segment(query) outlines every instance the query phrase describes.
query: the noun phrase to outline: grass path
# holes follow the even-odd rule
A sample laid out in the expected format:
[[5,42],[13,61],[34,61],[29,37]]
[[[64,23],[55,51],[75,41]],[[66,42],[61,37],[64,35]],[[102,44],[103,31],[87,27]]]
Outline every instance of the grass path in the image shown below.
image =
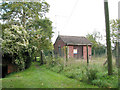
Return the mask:
[[42,66],[40,67],[35,65],[35,62],[30,68],[26,70],[21,72],[15,73],[12,74],[7,76],[6,78],[0,79],[0,82],[2,79],[2,88],[96,88],[96,86],[85,84],[87,83],[83,83],[73,79],[71,79],[59,74],[46,69],[44,68],[46,67]]

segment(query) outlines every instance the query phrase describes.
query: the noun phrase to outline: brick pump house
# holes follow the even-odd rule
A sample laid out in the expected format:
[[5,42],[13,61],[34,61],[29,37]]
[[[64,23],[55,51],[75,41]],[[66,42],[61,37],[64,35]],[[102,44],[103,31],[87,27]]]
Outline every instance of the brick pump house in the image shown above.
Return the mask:
[[54,44],[54,50],[55,54],[57,54],[61,56],[64,56],[62,51],[65,45],[66,47],[67,45],[68,58],[73,57],[71,58],[81,59],[79,58],[84,59],[86,60],[87,58],[87,44],[88,46],[88,54],[90,59],[91,57],[91,48],[92,44],[87,38],[79,36],[68,36],[58,35],[58,36]]

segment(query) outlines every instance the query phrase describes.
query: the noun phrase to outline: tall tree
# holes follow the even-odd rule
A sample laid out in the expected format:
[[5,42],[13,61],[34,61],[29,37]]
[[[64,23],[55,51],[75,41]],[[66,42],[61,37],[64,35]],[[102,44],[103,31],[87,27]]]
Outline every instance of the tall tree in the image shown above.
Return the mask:
[[86,36],[89,41],[92,42],[92,55],[97,56],[95,55],[100,55],[105,54],[105,46],[100,43],[100,40],[102,40],[102,34],[101,36],[100,32],[94,32],[91,34],[88,33]]
[[[52,30],[52,22],[48,19],[46,18],[41,20],[36,20],[32,27],[35,27],[37,29],[32,30],[30,33],[32,36],[30,41],[31,45],[38,47],[37,51],[36,49],[34,55],[38,56],[39,55],[41,54],[37,52],[41,52],[41,50],[44,50],[44,52],[47,52],[52,50],[53,48],[51,40],[52,34],[53,33]],[[38,27],[41,26],[40,28]]]
[[30,35],[30,39],[29,37],[30,43],[31,45],[35,45],[37,48],[41,49],[48,50],[48,48],[53,48],[51,47],[52,43],[51,42],[52,32],[53,34],[52,29],[52,23],[47,17],[46,19],[46,14],[49,10],[49,4],[43,0],[39,1],[41,2],[8,2],[10,3],[3,2],[2,5],[2,12],[3,10],[2,18],[8,18],[5,21],[8,26],[9,24],[9,26],[14,24],[19,26],[23,26],[26,30],[27,28],[27,30]]
[[108,67],[108,75],[112,75],[112,58],[111,49],[111,45],[110,32],[109,19],[109,15],[108,4],[108,0],[104,0],[104,4],[105,16],[106,32],[106,37],[107,49],[107,53]]
[[36,48],[30,48],[32,49],[32,53],[33,57],[38,54],[38,55],[40,54],[40,50],[48,51],[52,49],[52,47],[53,49],[51,40],[52,36],[52,23],[47,17],[46,19],[46,14],[49,10],[49,4],[44,0],[40,0],[40,2],[3,2],[1,6],[2,6],[2,19],[6,18],[5,19],[5,25],[2,26],[4,26],[3,30],[3,32],[5,27],[6,29],[6,25],[10,27],[12,25],[16,25],[24,27],[27,31],[30,37],[28,37],[29,43],[30,41],[30,46],[33,47],[33,46]]
[[49,4],[47,2],[43,1],[40,2],[10,2],[6,3],[8,2],[3,2],[2,5],[2,12],[3,10],[2,18],[8,18],[4,21],[7,21],[7,23],[12,24],[23,25],[21,26],[26,27],[27,24],[27,28],[28,27],[33,24],[32,22],[36,19],[43,19],[41,18],[45,17],[45,12],[46,14],[49,10]]

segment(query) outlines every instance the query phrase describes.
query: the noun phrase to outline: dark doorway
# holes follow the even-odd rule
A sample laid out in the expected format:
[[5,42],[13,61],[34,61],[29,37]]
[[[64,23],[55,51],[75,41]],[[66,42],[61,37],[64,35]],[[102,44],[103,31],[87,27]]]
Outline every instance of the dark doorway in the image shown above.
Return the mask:
[[82,48],[82,60],[83,58],[83,46],[81,46]]

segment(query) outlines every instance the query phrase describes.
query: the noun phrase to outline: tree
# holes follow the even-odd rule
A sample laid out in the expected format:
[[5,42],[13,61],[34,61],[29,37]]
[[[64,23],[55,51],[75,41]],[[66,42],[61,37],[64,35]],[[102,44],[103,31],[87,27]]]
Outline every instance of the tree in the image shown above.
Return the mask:
[[[52,22],[48,19],[47,18],[40,20],[36,20],[33,26],[35,26],[36,29],[33,30],[29,33],[33,36],[31,36],[31,40],[30,41],[31,45],[38,47],[34,54],[34,55],[39,56],[42,49],[45,53],[46,52],[51,51],[53,48],[51,40],[52,34],[53,33],[52,30]],[[41,28],[38,27],[41,26]]]
[[49,4],[43,0],[44,1],[38,2],[8,2],[10,3],[3,2],[2,5],[2,12],[3,10],[2,18],[8,18],[6,19],[5,20],[5,24],[9,26],[14,25],[23,26],[27,31],[30,37],[28,38],[30,43],[31,48],[33,46],[37,47],[35,48],[37,49],[33,48],[32,49],[32,57],[34,54],[34,56],[38,54],[38,55],[40,54],[40,50],[48,51],[48,50],[52,49],[52,44],[51,40],[52,34],[53,33],[52,30],[52,22],[45,16],[46,14],[49,10]]
[[17,65],[18,68],[16,69],[20,70],[24,70],[26,66],[26,61],[27,63],[29,59],[27,58],[30,57],[31,49],[29,46],[29,41],[28,39],[29,35],[26,30],[22,27],[20,26],[12,25],[12,27],[10,28],[6,28],[3,33],[3,37],[1,38],[0,39],[2,41],[1,45],[3,53],[3,62],[7,62],[12,63],[16,65]]
[[46,14],[49,10],[48,7],[49,9],[49,4],[47,2],[43,1],[41,2],[7,2],[9,3],[3,2],[2,5],[2,12],[3,10],[2,18],[6,18],[6,19],[5,21],[10,24],[12,25],[14,24],[18,25],[22,25],[24,27],[28,27],[33,24],[32,22],[36,19],[43,19],[41,18],[45,17],[45,12]]
[[116,57],[116,66],[118,66],[119,58],[118,59],[119,56],[118,49],[119,51],[118,47],[119,49],[118,42],[118,37],[120,34],[119,32],[118,34],[120,20],[116,19],[117,20],[111,20],[110,24],[111,28],[111,32],[112,30],[111,35],[112,43],[115,45],[114,48],[115,53]]
[[108,75],[112,75],[112,58],[111,49],[111,45],[110,32],[109,20],[109,16],[108,5],[108,1],[106,1],[104,0],[104,4],[105,16],[106,32],[106,39],[107,49],[107,53],[108,67]]
[[116,19],[115,21],[114,19],[110,21],[111,32],[112,30],[111,35],[112,43],[114,43],[118,42],[118,35],[120,35],[118,32],[119,24],[120,20]]
[[86,36],[89,41],[92,42],[92,55],[97,56],[95,55],[100,55],[105,54],[105,46],[100,43],[100,40],[102,40],[102,34],[101,36],[100,32],[94,32],[91,34],[88,33]]

